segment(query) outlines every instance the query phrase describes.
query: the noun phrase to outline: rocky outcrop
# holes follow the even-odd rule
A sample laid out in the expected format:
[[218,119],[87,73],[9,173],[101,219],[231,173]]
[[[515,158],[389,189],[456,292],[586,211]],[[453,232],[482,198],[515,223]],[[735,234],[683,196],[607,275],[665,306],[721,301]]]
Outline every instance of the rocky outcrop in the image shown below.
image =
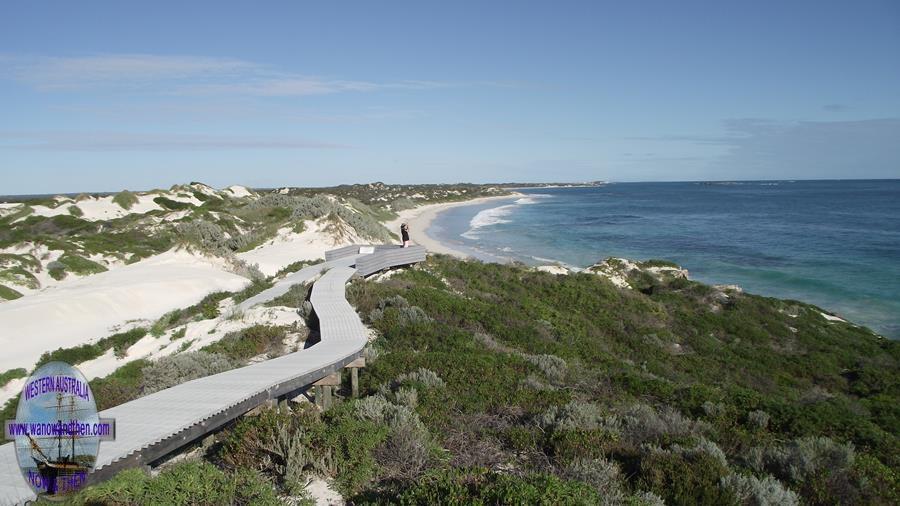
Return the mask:
[[641,262],[622,258],[610,257],[585,269],[584,272],[590,273],[605,277],[618,287],[632,289],[636,288],[636,282],[643,274],[648,275],[660,282],[667,282],[678,279],[689,279],[689,271],[671,262],[652,260]]

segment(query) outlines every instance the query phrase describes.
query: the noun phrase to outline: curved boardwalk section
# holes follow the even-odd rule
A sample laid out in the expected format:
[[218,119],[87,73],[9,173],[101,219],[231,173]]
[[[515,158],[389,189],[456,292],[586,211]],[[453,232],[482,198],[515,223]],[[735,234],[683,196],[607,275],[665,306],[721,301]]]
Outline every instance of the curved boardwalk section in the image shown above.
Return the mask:
[[[412,252],[388,257],[380,256],[400,248],[375,248],[373,253],[360,255],[360,246],[354,246],[330,256],[326,262],[307,267],[289,276],[268,290],[242,303],[240,307],[245,309],[278,296],[295,284],[308,282],[323,274],[313,287],[311,301],[319,320],[321,341],[309,348],[274,359],[184,383],[103,411],[100,416],[116,419],[116,440],[101,444],[92,481],[105,479],[122,469],[150,463],[217,428],[264,402],[291,394],[330,374],[340,370],[360,355],[367,341],[367,330],[345,297],[345,284],[354,275],[363,274],[357,270],[358,264],[368,257],[371,266],[382,265],[381,269],[411,263]],[[16,461],[14,445],[10,443],[0,446],[0,503],[7,504],[21,503],[36,498],[22,477]],[[402,263],[390,264],[391,259]],[[424,247],[420,255],[424,261]]]

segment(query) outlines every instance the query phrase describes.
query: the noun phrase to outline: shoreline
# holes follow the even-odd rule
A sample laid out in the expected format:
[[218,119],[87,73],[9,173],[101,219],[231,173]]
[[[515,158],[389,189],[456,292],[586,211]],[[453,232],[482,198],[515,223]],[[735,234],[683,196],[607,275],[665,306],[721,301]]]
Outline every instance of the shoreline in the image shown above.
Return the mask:
[[508,195],[485,197],[480,197],[464,201],[428,204],[399,212],[397,218],[383,224],[392,232],[399,231],[400,225],[405,222],[409,225],[411,242],[423,246],[430,252],[450,255],[461,259],[472,258],[470,254],[453,248],[429,236],[426,231],[439,213],[452,208],[471,205],[476,205],[488,202],[517,198],[525,195],[517,192],[513,192]]

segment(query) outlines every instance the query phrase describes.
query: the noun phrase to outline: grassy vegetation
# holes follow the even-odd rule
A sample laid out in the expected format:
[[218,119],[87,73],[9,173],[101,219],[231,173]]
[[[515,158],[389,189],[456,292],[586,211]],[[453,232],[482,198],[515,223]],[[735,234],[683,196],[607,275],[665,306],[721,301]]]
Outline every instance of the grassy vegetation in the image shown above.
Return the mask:
[[139,202],[138,197],[133,193],[127,190],[123,190],[115,195],[112,200],[115,203],[125,210],[130,210],[133,206]]
[[275,274],[274,278],[279,278],[298,271],[308,266],[324,262],[324,259],[315,259],[317,260],[302,261],[294,262],[286,266],[281,269]]
[[22,297],[21,293],[13,289],[3,285],[0,285],[0,299],[9,300],[13,300]]
[[45,352],[39,359],[35,369],[46,363],[53,361],[62,361],[74,365],[102,356],[107,350],[112,349],[118,358],[124,358],[128,348],[149,333],[147,328],[135,328],[128,331],[117,333],[101,339],[96,342],[69,348],[60,348],[51,352]]
[[88,275],[108,271],[106,267],[84,257],[72,254],[63,254],[56,262],[63,265],[64,271],[80,275]]
[[[327,476],[353,504],[800,504],[897,504],[900,445],[900,347],[861,327],[824,320],[814,305],[728,292],[683,279],[654,277],[651,290],[624,290],[591,273],[555,276],[518,266],[485,265],[438,256],[382,282],[356,280],[347,292],[362,317],[381,334],[361,379],[362,399],[342,402],[326,413],[300,407],[291,412],[270,411],[238,422],[221,436],[222,444],[209,458],[227,476],[250,468],[284,495],[300,491],[308,474]],[[284,330],[256,327],[208,347],[205,351],[238,363],[278,345]],[[305,291],[301,286],[290,297],[300,300]]]
[[176,211],[190,209],[194,207],[192,204],[184,202],[174,200],[166,197],[161,196],[153,199],[154,202],[165,209]]
[[255,325],[245,329],[228,334],[217,341],[203,348],[204,351],[221,354],[236,362],[244,362],[249,359],[264,353],[273,353],[279,356],[283,351],[283,342],[286,336],[286,327]]
[[83,490],[67,502],[74,505],[89,504],[127,505],[164,504],[171,505],[224,504],[282,505],[271,484],[253,470],[242,469],[227,473],[206,462],[198,461],[189,461],[173,465],[156,476],[152,477],[137,469],[121,472],[114,479],[100,485]]
[[0,387],[4,386],[11,381],[15,379],[27,377],[28,375],[27,371],[23,368],[14,368],[6,371],[0,374]]
[[[40,283],[31,271],[39,271],[41,267],[40,262],[30,254],[22,255],[4,253],[0,255],[0,280],[10,284],[35,289],[39,288]],[[10,291],[5,293],[13,295]]]

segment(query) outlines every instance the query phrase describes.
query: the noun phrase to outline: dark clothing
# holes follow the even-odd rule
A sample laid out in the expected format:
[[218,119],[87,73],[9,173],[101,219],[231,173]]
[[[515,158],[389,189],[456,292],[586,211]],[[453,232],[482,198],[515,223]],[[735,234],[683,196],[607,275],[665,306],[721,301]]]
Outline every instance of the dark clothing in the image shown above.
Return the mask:
[[401,233],[402,239],[404,242],[410,240],[409,234],[407,229],[401,229]]

